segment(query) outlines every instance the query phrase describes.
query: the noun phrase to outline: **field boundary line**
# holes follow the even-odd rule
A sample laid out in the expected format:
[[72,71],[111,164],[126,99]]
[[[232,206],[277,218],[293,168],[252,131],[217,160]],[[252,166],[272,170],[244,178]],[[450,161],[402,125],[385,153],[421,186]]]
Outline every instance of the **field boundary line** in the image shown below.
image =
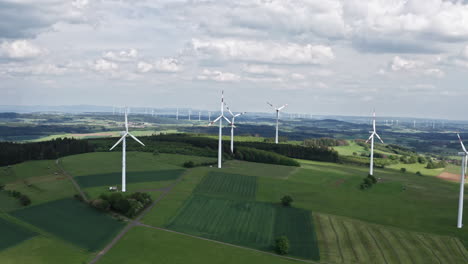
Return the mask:
[[321,264],[330,264],[332,263],[323,262],[319,262],[291,257],[283,256],[279,255],[269,252],[255,249],[228,243],[210,239],[192,235],[163,228],[149,225],[141,223],[137,223],[138,226],[164,231],[173,233],[185,236],[203,240],[213,242],[219,244],[230,246],[238,248],[244,249],[261,253],[285,259],[297,261],[306,263]]
[[90,261],[87,263],[92,264],[93,264],[100,260],[100,258],[106,254],[128,231],[133,227],[141,223],[139,222],[149,211],[155,207],[157,203],[165,197],[176,185],[182,180],[186,173],[183,173],[173,184],[166,188],[166,190],[149,206],[139,214],[136,218],[126,225],[124,229],[102,250]]
[[59,169],[73,184],[75,188],[79,193],[83,199],[84,201],[89,202],[89,201],[79,185],[71,175],[67,172],[65,170],[60,164],[61,159],[60,158],[55,161],[56,165]]

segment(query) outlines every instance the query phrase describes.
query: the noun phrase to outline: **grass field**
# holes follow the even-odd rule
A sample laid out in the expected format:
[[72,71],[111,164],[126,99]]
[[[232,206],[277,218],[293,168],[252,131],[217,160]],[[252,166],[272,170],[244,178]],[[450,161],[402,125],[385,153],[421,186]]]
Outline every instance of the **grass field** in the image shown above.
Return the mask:
[[10,167],[6,166],[0,167],[0,183],[10,183],[14,182],[19,181],[33,177],[52,177],[59,172],[56,167],[54,160],[42,160],[38,161],[27,161],[22,163],[11,165]]
[[0,251],[0,259],[2,264],[22,264],[26,263],[43,264],[61,264],[65,263],[70,264],[81,264],[86,263],[90,258],[90,253],[84,250],[62,241],[51,237],[39,236],[35,236],[13,247]]
[[[122,166],[122,153],[117,151],[118,152],[99,152],[76,155],[66,157],[62,159],[62,163],[65,170],[71,175],[75,177],[82,176],[101,174],[121,172]],[[212,162],[217,160],[212,158],[185,155],[169,154],[165,154],[153,155],[152,153],[140,152],[127,152],[127,172],[146,171],[165,170],[180,169],[185,161],[194,161],[195,163],[204,162]]]
[[321,256],[323,261],[333,263],[447,263],[468,263],[468,253],[459,240],[452,237],[432,235],[423,233],[410,232],[368,223],[347,218],[315,213],[314,218],[316,224]]
[[[126,176],[127,183],[151,182],[154,181],[168,181],[177,179],[185,171],[182,169],[173,169],[171,170],[166,170],[144,171],[138,171],[128,172]],[[94,187],[99,186],[111,186],[120,184],[122,182],[121,173],[106,173],[102,174],[96,174],[78,177],[74,178],[82,188]]]
[[12,212],[12,215],[21,219],[27,222],[76,245],[90,251],[95,251],[101,247],[112,238],[123,225],[110,217],[92,208],[85,204],[72,199],[64,199],[26,208]]
[[135,227],[101,259],[100,264],[128,263],[141,264],[151,264],[156,262],[162,264],[185,264],[189,263],[194,264],[220,263],[227,264],[249,263],[262,264],[275,264],[298,263],[298,262],[281,258],[263,253],[246,249],[234,247],[200,239],[160,230],[151,229],[144,227]]
[[234,174],[211,171],[208,174],[196,188],[194,193],[201,193],[209,195],[215,195],[225,197],[229,197],[237,199],[246,199],[255,200],[255,196],[257,188],[257,177]]
[[428,176],[436,176],[443,172],[445,168],[433,169],[427,169],[425,168],[427,164],[413,163],[415,164],[404,164],[398,163],[400,164],[392,164],[387,166],[387,168],[392,169],[394,169],[398,171],[402,168],[406,168],[407,172],[405,173],[409,173],[414,174],[418,171],[422,174]]
[[23,241],[31,238],[37,235],[36,233],[29,230],[23,227],[8,221],[0,217],[0,232],[1,236],[0,243],[0,251],[13,246]]
[[19,201],[15,198],[8,195],[7,194],[5,191],[0,191],[0,211],[5,211],[5,212],[21,208],[22,207]]

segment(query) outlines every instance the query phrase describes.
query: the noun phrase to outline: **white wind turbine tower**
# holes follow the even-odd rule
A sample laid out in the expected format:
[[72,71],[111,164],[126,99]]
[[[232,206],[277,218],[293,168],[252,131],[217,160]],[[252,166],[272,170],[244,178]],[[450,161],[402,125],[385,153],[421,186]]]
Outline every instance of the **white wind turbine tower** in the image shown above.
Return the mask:
[[459,152],[458,155],[463,157],[462,158],[462,164],[461,171],[460,184],[459,205],[458,211],[457,228],[462,228],[463,209],[464,193],[465,177],[467,164],[468,162],[468,151],[467,151],[459,134],[457,133],[459,140],[463,150],[463,152]]
[[279,118],[279,114],[281,110],[285,108],[288,104],[286,104],[280,107],[276,108],[270,103],[268,101],[267,104],[271,106],[271,107],[275,109],[276,113],[276,130],[275,139],[275,143],[278,144],[278,134]]
[[208,112],[208,118],[209,120],[207,121],[211,122],[211,112]]
[[191,110],[189,110],[188,115],[188,120],[191,121]]
[[225,104],[227,109],[231,115],[232,116],[230,124],[231,126],[231,140],[230,144],[231,152],[232,154],[234,151],[234,128],[236,128],[234,124],[235,122],[235,118],[239,116],[243,115],[247,112],[237,113],[239,114],[233,114],[233,113],[230,109],[227,104]]
[[122,143],[122,192],[126,192],[126,137],[129,136],[142,145],[145,146],[145,145],[128,131],[128,123],[127,112],[125,109],[125,131],[122,131],[122,136],[110,150],[110,151],[116,147],[121,141]]
[[201,121],[201,111],[199,111],[198,114],[198,121]]
[[220,112],[221,112],[220,116],[216,118],[216,119],[209,123],[209,127],[210,126],[219,121],[219,132],[218,151],[218,168],[221,168],[222,164],[222,121],[223,117],[228,123],[230,123],[229,119],[227,119],[224,115],[224,91],[222,91],[221,104]]
[[371,134],[369,138],[366,142],[367,143],[368,143],[370,139],[371,143],[371,147],[370,164],[370,170],[369,175],[373,175],[373,165],[374,147],[374,139],[375,135],[382,143],[384,143],[383,141],[377,133],[376,130],[375,110],[373,113],[373,119],[372,123],[373,127],[373,131],[370,131]]

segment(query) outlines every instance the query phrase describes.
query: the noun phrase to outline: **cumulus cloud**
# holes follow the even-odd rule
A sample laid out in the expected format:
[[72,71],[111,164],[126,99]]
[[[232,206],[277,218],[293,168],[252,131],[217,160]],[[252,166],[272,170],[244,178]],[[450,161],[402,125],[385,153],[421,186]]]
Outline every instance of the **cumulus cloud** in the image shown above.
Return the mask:
[[104,53],[102,57],[109,60],[122,62],[126,62],[135,60],[138,56],[138,51],[135,49],[128,49],[130,50],[112,51],[108,51]]
[[95,71],[100,72],[104,72],[102,73],[108,72],[112,72],[119,69],[119,68],[118,64],[115,63],[107,60],[105,59],[98,59],[91,63],[90,68]]
[[436,77],[441,78],[445,76],[445,73],[440,69],[433,67],[427,63],[421,60],[406,59],[399,56],[395,56],[392,60],[389,65],[390,70],[394,72],[398,72],[413,73]]
[[244,61],[250,61],[268,63],[293,64],[326,64],[335,58],[334,54],[331,47],[323,45],[314,45],[310,44],[302,45],[294,43],[286,43],[233,39],[210,39],[206,40],[196,39],[192,39],[191,46],[196,53],[207,58],[218,59]]
[[146,73],[152,71],[168,73],[174,73],[179,72],[183,69],[181,64],[177,59],[173,58],[163,58],[153,63],[142,61],[138,62],[137,67],[137,71],[141,72],[142,73]]
[[66,66],[58,65],[50,63],[40,63],[42,64],[24,66],[24,65],[20,66],[16,65],[17,66],[10,66],[6,71],[6,73],[15,74],[22,74],[43,75],[62,75],[68,71],[67,67]]
[[242,70],[247,73],[251,74],[260,75],[282,75],[288,72],[283,69],[274,68],[268,65],[251,64],[247,64],[245,65],[244,65]]
[[241,77],[238,75],[233,73],[227,72],[223,72],[216,70],[212,70],[204,69],[201,74],[197,76],[198,81],[199,80],[208,80],[222,82],[235,82],[240,81]]
[[0,56],[16,59],[20,59],[33,58],[37,57],[45,53],[45,51],[37,46],[26,40],[18,40],[14,41],[4,41],[0,46]]

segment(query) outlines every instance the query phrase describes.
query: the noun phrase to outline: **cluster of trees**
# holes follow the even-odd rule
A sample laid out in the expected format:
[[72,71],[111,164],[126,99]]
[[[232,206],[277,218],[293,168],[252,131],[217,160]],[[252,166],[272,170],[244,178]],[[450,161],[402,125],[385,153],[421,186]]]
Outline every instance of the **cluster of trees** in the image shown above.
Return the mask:
[[240,160],[255,162],[271,164],[283,165],[290,166],[295,166],[299,167],[301,165],[295,160],[287,157],[276,153],[247,147],[237,147],[234,152],[234,158]]
[[447,165],[446,161],[442,160],[437,162],[438,161],[433,161],[431,160],[427,163],[426,168],[429,169],[434,169],[441,168],[445,168]]
[[62,139],[55,139],[50,141],[31,143],[22,143],[0,142],[0,166],[2,166],[14,164],[29,160],[54,159],[68,155],[84,153],[94,151],[93,146],[89,144],[87,140],[80,140],[69,138],[64,138]]
[[287,255],[289,252],[290,248],[290,244],[289,239],[285,236],[281,236],[277,238],[276,237],[274,248],[278,255]]
[[129,195],[123,195],[122,193],[102,194],[96,199],[90,201],[90,205],[97,209],[101,211],[107,211],[111,210],[113,211],[131,218],[137,215],[144,209],[151,204],[152,198],[146,193],[137,192]]
[[[31,203],[31,202],[30,198],[26,195],[21,193],[21,192],[14,190],[6,190],[5,192],[10,196],[18,199],[21,205],[26,206],[30,205]],[[5,186],[4,184],[0,184],[0,191],[3,191]]]
[[293,201],[293,199],[290,195],[286,195],[282,197],[281,200],[281,204],[286,207],[290,207]]
[[368,175],[367,177],[362,180],[364,181],[360,184],[360,188],[361,190],[365,190],[371,188],[372,186],[373,185],[377,183],[377,179],[373,176],[372,175]]
[[349,144],[347,140],[343,140],[331,138],[329,138],[323,137],[325,138],[312,139],[308,139],[304,140],[303,145],[308,147],[319,146],[327,147],[340,146],[348,146]]

